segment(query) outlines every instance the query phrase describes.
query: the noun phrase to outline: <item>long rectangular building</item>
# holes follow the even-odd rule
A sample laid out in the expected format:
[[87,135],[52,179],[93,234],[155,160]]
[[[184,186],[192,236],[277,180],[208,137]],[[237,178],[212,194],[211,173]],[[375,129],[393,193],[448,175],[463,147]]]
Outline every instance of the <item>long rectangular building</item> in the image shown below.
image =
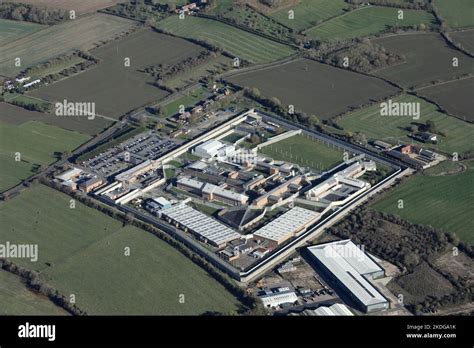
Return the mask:
[[349,240],[343,240],[309,247],[308,250],[318,266],[343,290],[355,301],[364,312],[370,312],[376,310],[388,309],[389,305],[388,300],[370,283],[370,279],[375,279],[385,275],[384,270],[369,256],[362,250]]
[[304,230],[315,222],[320,219],[320,213],[299,207],[294,207],[258,230],[254,234],[255,237],[267,240],[274,246],[280,245],[281,244],[298,233]]
[[178,204],[160,211],[160,214],[171,222],[178,224],[183,230],[188,230],[196,235],[205,242],[220,248],[225,246],[229,242],[240,238],[240,234],[235,231],[193,208],[184,204]]

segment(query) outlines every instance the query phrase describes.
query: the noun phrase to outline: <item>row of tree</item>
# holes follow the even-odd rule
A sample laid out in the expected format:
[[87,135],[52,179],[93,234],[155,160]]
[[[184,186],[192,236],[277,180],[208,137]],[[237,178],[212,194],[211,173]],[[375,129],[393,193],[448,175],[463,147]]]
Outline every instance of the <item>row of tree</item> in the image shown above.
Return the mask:
[[0,18],[21,21],[33,22],[36,23],[50,25],[63,22],[69,19],[68,13],[66,10],[51,8],[39,7],[28,4],[6,2],[0,3]]

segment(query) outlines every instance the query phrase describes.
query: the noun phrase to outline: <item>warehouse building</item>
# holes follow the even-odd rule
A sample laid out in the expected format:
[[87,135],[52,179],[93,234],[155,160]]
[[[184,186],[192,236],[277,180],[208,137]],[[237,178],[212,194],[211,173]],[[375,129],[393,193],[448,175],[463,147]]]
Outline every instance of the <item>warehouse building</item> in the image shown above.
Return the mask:
[[268,288],[260,291],[258,295],[262,302],[265,307],[277,307],[284,304],[293,304],[299,300],[294,290],[289,287],[284,287],[278,287],[270,289]]
[[269,241],[271,246],[275,247],[283,243],[298,233],[303,231],[320,219],[320,213],[299,207],[294,207],[258,230],[253,234],[257,239],[261,239]]
[[308,250],[316,265],[317,269],[322,271],[344,291],[360,308],[363,312],[370,312],[389,308],[389,302],[370,282],[371,279],[376,279],[385,275],[384,270],[366,253],[349,240],[343,240],[309,247]]
[[227,243],[240,238],[240,234],[206,215],[191,207],[184,204],[178,204],[160,211],[159,215],[182,229],[186,232],[190,232],[196,235],[201,240],[206,243],[210,244],[219,248],[225,247]]

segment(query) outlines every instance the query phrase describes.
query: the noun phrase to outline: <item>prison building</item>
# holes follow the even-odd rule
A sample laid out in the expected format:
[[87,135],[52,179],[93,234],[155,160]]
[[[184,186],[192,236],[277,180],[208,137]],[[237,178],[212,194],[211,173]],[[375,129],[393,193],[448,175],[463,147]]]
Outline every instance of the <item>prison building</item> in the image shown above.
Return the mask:
[[160,211],[160,215],[170,222],[186,232],[190,232],[197,236],[202,241],[219,248],[225,247],[227,243],[240,238],[240,234],[231,229],[208,216],[191,207],[181,203]]
[[275,219],[255,232],[254,233],[254,237],[268,241],[271,247],[275,247],[283,243],[298,233],[303,231],[320,219],[320,213],[299,207],[295,207]]

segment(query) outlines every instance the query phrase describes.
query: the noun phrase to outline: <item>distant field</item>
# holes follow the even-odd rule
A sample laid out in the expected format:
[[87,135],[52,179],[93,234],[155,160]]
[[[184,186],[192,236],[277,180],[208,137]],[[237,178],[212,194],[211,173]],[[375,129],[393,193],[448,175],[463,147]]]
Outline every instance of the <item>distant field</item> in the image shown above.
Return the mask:
[[[428,83],[432,81],[448,79],[468,73],[474,73],[474,64],[472,58],[456,50],[451,49],[441,37],[437,34],[415,34],[411,35],[401,35],[388,37],[374,40],[374,42],[395,53],[401,54],[405,57],[406,61],[399,65],[393,66],[378,70],[375,74],[388,79],[406,87],[417,86],[424,83]],[[453,57],[459,58],[459,66],[454,68],[452,64]]]
[[45,26],[33,23],[18,21],[0,19],[0,46],[12,41],[17,40],[29,34],[30,34],[47,27]]
[[[296,30],[302,30],[316,25],[321,22],[330,18],[344,13],[344,10],[348,8],[348,4],[343,0],[303,0],[295,5],[277,11],[270,14],[271,17],[285,25]],[[294,19],[289,19],[289,11],[294,10]]]
[[445,109],[450,114],[471,122],[474,122],[473,104],[472,99],[474,88],[474,77],[457,81],[456,81],[433,87],[431,87],[418,91],[419,94],[426,97],[435,102]]
[[[204,49],[185,40],[157,33],[150,30],[142,30],[131,34],[122,40],[112,42],[91,52],[102,60],[98,66],[85,72],[51,85],[35,90],[32,95],[48,100],[92,101],[96,103],[96,111],[100,114],[117,118],[134,109],[165,97],[168,93],[152,84],[155,78],[140,71],[149,65],[162,63],[173,64],[192,56],[199,54]],[[130,58],[130,67],[124,67],[124,57]]]
[[415,25],[424,24],[427,28],[435,25],[435,19],[433,15],[427,12],[418,10],[410,10],[404,9],[404,16],[403,20],[398,20],[398,11],[401,9],[385,7],[375,7],[372,6],[351,12],[346,15],[335,18],[317,27],[310,29],[305,32],[310,38],[329,39],[343,39],[361,37],[384,31],[386,29],[397,25],[401,27],[411,27]]
[[[204,271],[164,242],[146,232],[133,227],[126,227],[79,251],[56,267],[46,270],[45,275],[52,278],[51,283],[63,293],[74,293],[79,307],[91,314],[111,314],[144,315],[160,314],[165,315],[196,315],[208,311],[229,312],[237,310],[238,301]],[[130,256],[124,256],[124,247],[130,247]],[[185,302],[181,304],[178,300],[183,293]]]
[[43,123],[62,128],[67,130],[74,131],[88,135],[95,135],[99,133],[110,125],[111,121],[100,117],[96,117],[92,120],[87,119],[87,117],[59,117],[54,114],[46,114],[34,111],[30,111],[23,108],[12,105],[6,103],[0,102],[0,122],[17,125],[30,121],[40,121]]
[[474,26],[474,5],[472,0],[432,0],[437,9],[439,13],[447,22],[450,27],[454,28]]
[[[0,191],[4,191],[32,174],[32,170],[34,166],[47,165],[55,160],[55,152],[61,153],[72,150],[89,139],[89,136],[78,133],[67,131],[60,128],[35,121],[30,121],[18,126],[0,122],[0,166],[2,169],[2,174],[0,177]],[[18,151],[21,155],[21,162],[15,161],[15,155]]]
[[[380,201],[375,204],[373,208],[386,212],[396,214],[407,220],[417,223],[428,225],[450,232],[455,232],[461,239],[470,244],[474,244],[474,220],[470,218],[474,196],[474,164],[472,161],[468,163],[468,170],[460,174],[447,176],[431,177],[417,175],[395,189]],[[398,199],[402,199],[404,203],[404,209],[398,209]]]
[[286,57],[294,53],[293,49],[289,47],[258,36],[217,21],[196,17],[187,16],[184,20],[180,20],[178,16],[171,16],[158,23],[159,28],[172,33],[178,36],[208,41],[213,44],[220,47],[231,54],[252,63],[266,63]]
[[389,96],[397,91],[394,87],[380,80],[340,69],[310,60],[300,59],[277,67],[231,76],[229,80],[243,87],[257,87],[265,97],[277,97],[285,105],[294,105],[296,110],[301,110],[309,114],[313,114],[322,119],[327,119],[331,117],[350,110],[350,108],[367,103],[373,99]]
[[0,315],[67,315],[68,313],[55,305],[46,297],[36,294],[26,288],[26,287],[22,282],[20,277],[0,269]]
[[[133,227],[123,227],[119,221],[77,202],[74,209],[69,208],[71,197],[42,185],[36,185],[22,192],[19,196],[0,204],[0,240],[8,240],[12,243],[38,243],[39,259],[36,263],[25,260],[15,260],[21,264],[34,270],[41,270],[41,277],[65,295],[75,294],[78,306],[91,314],[200,314],[206,311],[230,312],[237,309],[238,301],[204,271],[169,245],[148,233]],[[185,304],[178,303],[180,293],[185,295]],[[125,247],[130,247],[130,256],[124,256]]]
[[423,145],[451,154],[454,152],[462,153],[470,151],[474,151],[474,144],[471,137],[474,133],[474,124],[467,123],[439,112],[434,105],[413,96],[405,95],[393,100],[399,102],[419,102],[421,114],[419,120],[414,120],[410,117],[403,116],[403,117],[390,116],[382,117],[380,114],[380,106],[376,105],[371,107],[356,111],[343,117],[336,122],[347,131],[356,132],[360,132],[366,135],[368,140],[374,140],[378,139],[387,141],[393,143],[400,141],[421,144],[407,136],[411,132],[405,128],[412,126],[413,123],[425,123],[429,120],[435,122],[436,128],[444,133],[447,137],[439,136],[438,144]]
[[466,50],[472,54],[474,54],[474,30],[464,30],[466,31],[461,31],[449,33],[449,35],[453,40],[459,44]]
[[[43,62],[53,57],[70,52],[74,49],[81,49],[86,50],[92,48],[96,42],[110,39],[121,33],[129,30],[135,23],[126,19],[103,14],[93,14],[95,15],[85,16],[78,19],[50,27],[27,36],[0,46],[0,74],[8,76],[14,75],[30,66]],[[21,58],[21,67],[16,67],[14,59],[18,57]]]
[[260,152],[271,157],[276,160],[284,160],[305,167],[309,167],[323,171],[331,168],[343,161],[343,151],[336,149],[325,144],[314,140],[302,135],[297,135],[262,148]]
[[[103,8],[112,6],[118,3],[128,1],[126,0],[64,0],[10,0],[8,1],[30,4],[38,6],[42,6],[61,9],[68,10],[74,10],[76,13],[76,15],[80,15],[88,13],[94,12]],[[163,0],[159,2],[166,2],[166,0]]]

